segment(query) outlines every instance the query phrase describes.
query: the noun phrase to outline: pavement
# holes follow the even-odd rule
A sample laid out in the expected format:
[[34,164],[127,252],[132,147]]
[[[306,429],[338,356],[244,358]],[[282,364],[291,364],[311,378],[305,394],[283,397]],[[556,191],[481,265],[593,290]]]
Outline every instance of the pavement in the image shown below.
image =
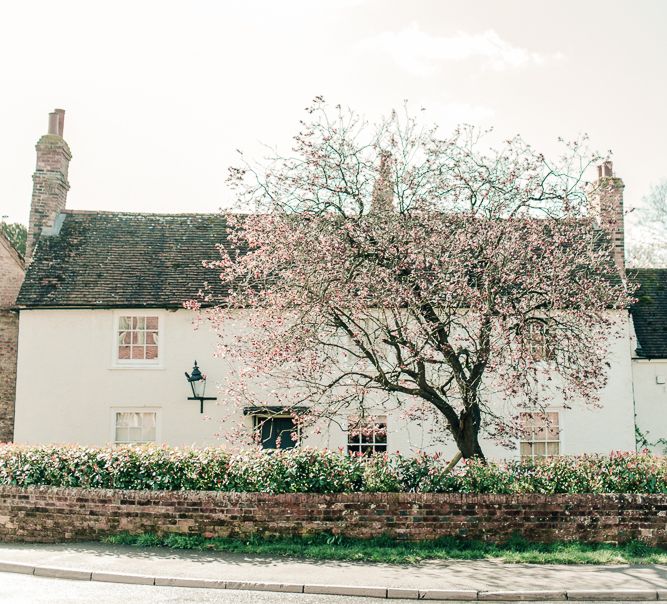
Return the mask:
[[414,565],[396,565],[356,562],[309,561],[271,558],[238,554],[114,546],[96,543],[56,544],[0,544],[0,571],[58,578],[143,585],[262,591],[301,594],[321,594],[398,599],[451,600],[542,601],[574,600],[635,601],[667,600],[667,565],[634,566],[552,565],[508,564],[495,561],[429,561]]

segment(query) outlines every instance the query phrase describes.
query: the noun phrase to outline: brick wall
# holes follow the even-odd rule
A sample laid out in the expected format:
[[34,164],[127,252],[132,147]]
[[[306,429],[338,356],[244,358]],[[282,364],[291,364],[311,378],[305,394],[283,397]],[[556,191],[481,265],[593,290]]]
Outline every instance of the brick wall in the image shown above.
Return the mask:
[[13,438],[15,397],[18,335],[18,313],[10,309],[15,303],[24,275],[24,269],[22,260],[4,236],[0,233],[0,442],[10,442]]
[[13,311],[0,308],[0,442],[9,442],[13,441],[17,357],[18,331],[18,313]]
[[600,226],[608,232],[615,262],[621,272],[625,270],[624,218],[624,205],[623,198],[624,184],[621,179],[613,175],[613,166],[611,161],[605,161],[598,169],[598,181],[593,185],[591,202],[593,210],[597,216]]
[[385,534],[404,539],[429,539],[447,535],[498,541],[517,533],[529,539],[542,542],[577,539],[592,542],[620,542],[639,538],[653,544],[667,545],[667,495],[516,495],[408,494],[350,494],[328,495],[302,494],[275,495],[244,493],[94,490],[41,487],[22,488],[5,486],[0,488],[0,541],[48,542],[92,540],[121,531],[196,534],[208,536],[247,536],[251,534],[289,535],[329,532],[364,538]]
[[30,259],[43,229],[53,226],[57,214],[65,209],[67,194],[69,189],[68,174],[69,163],[71,159],[71,153],[67,144],[61,136],[54,134],[48,134],[41,137],[36,146],[37,156],[36,169],[33,175],[33,188],[26,251],[26,259]]

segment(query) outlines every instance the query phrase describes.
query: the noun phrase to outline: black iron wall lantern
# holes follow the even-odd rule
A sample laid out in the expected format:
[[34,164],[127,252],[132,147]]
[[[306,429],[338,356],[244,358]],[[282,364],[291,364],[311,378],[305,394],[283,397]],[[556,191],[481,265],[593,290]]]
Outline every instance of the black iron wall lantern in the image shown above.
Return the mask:
[[191,375],[185,372],[185,375],[191,387],[193,396],[187,398],[190,400],[198,400],[200,403],[200,413],[203,413],[203,405],[205,400],[217,400],[217,397],[205,397],[206,381],[206,377],[201,373],[196,360],[195,360]]

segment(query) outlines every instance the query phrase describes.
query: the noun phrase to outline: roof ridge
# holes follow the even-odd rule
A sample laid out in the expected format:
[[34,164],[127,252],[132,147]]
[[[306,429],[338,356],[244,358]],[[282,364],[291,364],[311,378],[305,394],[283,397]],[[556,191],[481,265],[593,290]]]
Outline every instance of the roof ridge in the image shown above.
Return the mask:
[[223,213],[222,211],[214,212],[173,212],[169,213],[155,212],[118,211],[100,210],[94,210],[72,209],[66,208],[60,213],[71,215],[107,215],[112,216],[116,215],[139,216],[171,216],[176,217],[199,216],[223,216],[226,214],[244,216],[249,214],[240,212],[229,212]]

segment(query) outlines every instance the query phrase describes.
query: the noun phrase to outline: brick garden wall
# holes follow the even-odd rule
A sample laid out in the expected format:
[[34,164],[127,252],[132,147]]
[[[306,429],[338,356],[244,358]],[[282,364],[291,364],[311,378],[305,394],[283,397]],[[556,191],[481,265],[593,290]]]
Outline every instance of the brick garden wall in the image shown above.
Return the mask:
[[531,540],[543,542],[575,539],[592,542],[622,542],[638,538],[652,544],[667,545],[667,495],[555,495],[374,494],[362,493],[329,495],[303,494],[274,495],[249,493],[93,490],[41,487],[0,487],[0,541],[49,542],[91,540],[124,531],[135,533],[143,532],[197,534],[208,536],[247,536],[251,534],[291,535],[329,532],[364,538],[384,534],[408,540],[430,539],[447,535],[499,541],[518,533]]

